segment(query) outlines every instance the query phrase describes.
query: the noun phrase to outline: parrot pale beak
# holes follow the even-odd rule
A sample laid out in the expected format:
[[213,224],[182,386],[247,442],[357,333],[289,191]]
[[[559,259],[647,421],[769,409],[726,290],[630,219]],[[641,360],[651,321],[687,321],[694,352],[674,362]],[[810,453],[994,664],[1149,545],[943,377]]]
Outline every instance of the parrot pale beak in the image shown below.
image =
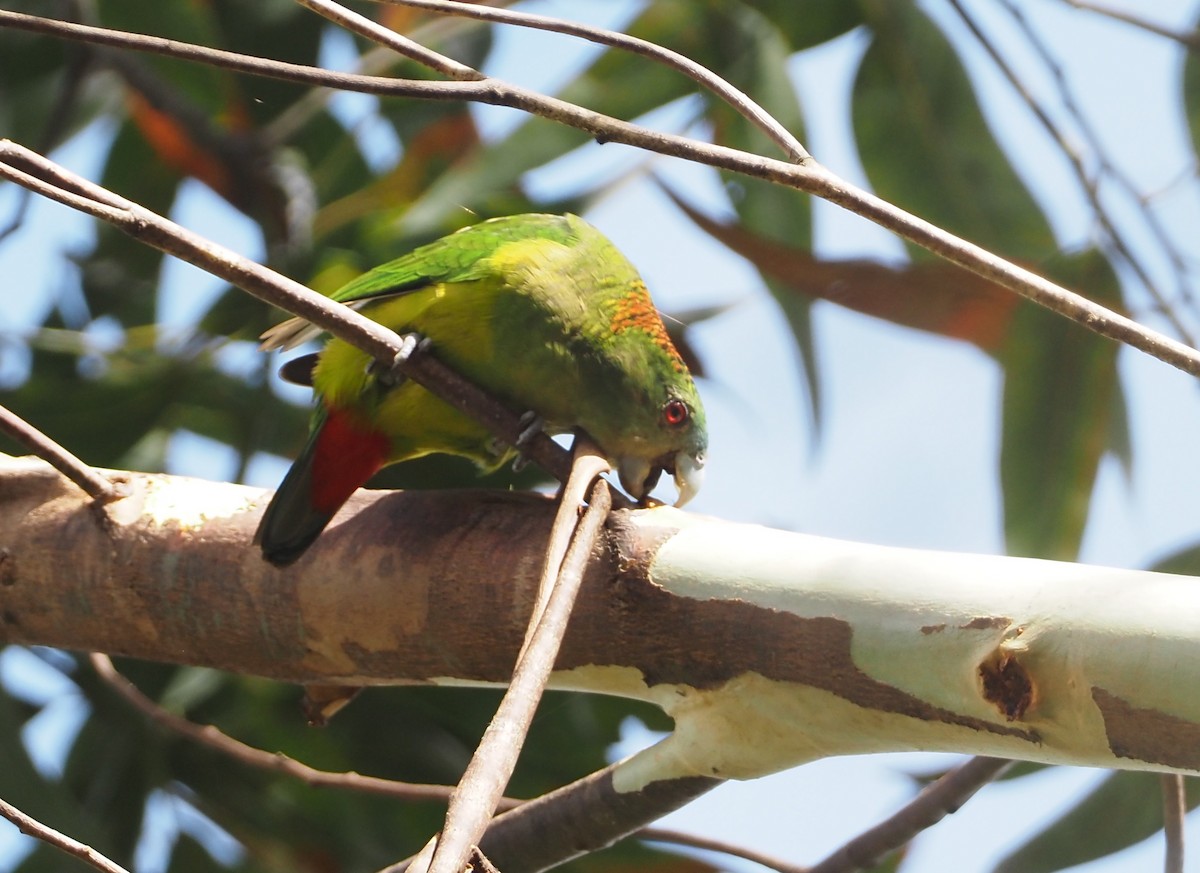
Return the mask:
[[704,480],[704,463],[705,459],[703,455],[689,455],[681,451],[675,457],[674,480],[679,494],[674,505],[681,508],[699,492]]
[[644,458],[636,456],[626,456],[619,459],[617,469],[622,487],[633,497],[641,503],[646,496],[656,485],[661,474],[662,469]]
[[636,456],[628,456],[620,459],[617,468],[622,487],[641,503],[656,485],[664,469],[672,473],[679,493],[674,505],[679,508],[693,498],[701,487],[704,477],[704,455],[693,456],[681,451],[669,459],[660,458],[658,464]]

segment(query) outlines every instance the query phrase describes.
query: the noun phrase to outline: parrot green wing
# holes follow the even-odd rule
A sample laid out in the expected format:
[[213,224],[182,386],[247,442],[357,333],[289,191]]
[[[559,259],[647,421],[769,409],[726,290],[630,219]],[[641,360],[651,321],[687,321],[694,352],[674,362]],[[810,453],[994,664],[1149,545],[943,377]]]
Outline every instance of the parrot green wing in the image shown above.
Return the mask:
[[[465,228],[414,250],[401,257],[374,268],[347,283],[330,295],[332,299],[357,309],[369,303],[414,292],[435,284],[451,284],[487,278],[486,256],[509,243],[526,240],[545,240],[568,244],[574,231],[568,217],[548,214],[528,214],[496,218]],[[319,336],[323,330],[296,316],[271,328],[260,337],[262,350],[291,349]]]
[[572,240],[573,229],[566,217],[546,214],[530,214],[496,218],[465,228],[412,251],[408,254],[373,269],[345,285],[332,295],[332,299],[345,303],[403,294],[436,283],[458,283],[487,277],[487,256],[509,243],[526,240],[544,240],[566,244]]

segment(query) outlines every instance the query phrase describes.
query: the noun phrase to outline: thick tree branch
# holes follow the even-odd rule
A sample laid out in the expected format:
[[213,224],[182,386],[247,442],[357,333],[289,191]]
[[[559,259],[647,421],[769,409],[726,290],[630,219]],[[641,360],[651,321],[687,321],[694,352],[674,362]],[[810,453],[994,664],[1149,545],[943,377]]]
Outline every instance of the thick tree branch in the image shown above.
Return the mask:
[[[551,685],[650,700],[677,719],[677,730],[622,777],[634,782],[674,774],[752,777],[826,754],[920,748],[1116,768],[1200,772],[1200,697],[1177,694],[1179,684],[1200,673],[1200,633],[1190,618],[1200,606],[1200,589],[1190,577],[1003,557],[933,553],[846,543],[699,518],[662,507],[615,513],[589,563]],[[0,467],[0,640],[203,665],[302,683],[389,684],[451,678],[460,683],[506,684],[536,599],[540,558],[554,515],[553,501],[534,495],[487,492],[359,492],[307,555],[285,573],[263,563],[249,543],[267,494],[255,489],[168,476],[129,474],[128,495],[106,507],[107,520],[96,519],[88,499],[41,461],[8,458]]]
[[478,81],[429,82],[332,73],[314,68],[265,60],[163,39],[0,11],[0,25],[213,64],[229,69],[302,83],[389,96],[472,101],[514,108],[580,129],[602,142],[616,142],[778,183],[825,199],[866,218],[924,248],[1104,336],[1129,345],[1193,375],[1200,375],[1200,351],[1163,335],[937,227],[853,185],[812,160],[789,163],[646,128],[488,77]]

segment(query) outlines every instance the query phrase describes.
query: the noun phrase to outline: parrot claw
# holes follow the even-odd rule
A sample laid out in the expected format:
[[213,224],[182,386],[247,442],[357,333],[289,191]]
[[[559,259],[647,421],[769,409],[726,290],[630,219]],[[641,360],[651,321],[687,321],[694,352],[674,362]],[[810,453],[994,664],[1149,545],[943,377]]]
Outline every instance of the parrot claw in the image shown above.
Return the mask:
[[405,334],[401,337],[401,347],[394,357],[390,365],[385,367],[380,365],[378,361],[372,361],[368,368],[368,372],[376,378],[379,383],[388,388],[394,388],[406,381],[407,377],[400,369],[400,365],[407,361],[417,352],[426,353],[433,344],[430,339],[417,333],[413,332]]
[[544,430],[545,421],[540,415],[530,409],[522,414],[518,423],[521,429],[515,443],[516,449],[523,449],[540,433]]
[[530,459],[524,454],[524,450],[536,436],[544,431],[545,420],[532,409],[522,414],[518,423],[521,429],[513,446],[519,452],[512,465],[513,472],[518,473],[528,465]]

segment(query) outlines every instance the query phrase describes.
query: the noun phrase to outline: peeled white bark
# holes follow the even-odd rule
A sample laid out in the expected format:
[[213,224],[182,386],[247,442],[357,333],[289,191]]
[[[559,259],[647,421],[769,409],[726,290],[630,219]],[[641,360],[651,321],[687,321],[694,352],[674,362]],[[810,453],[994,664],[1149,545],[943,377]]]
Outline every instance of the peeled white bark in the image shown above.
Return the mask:
[[936,750],[1099,767],[1197,772],[1200,758],[1200,579],[1048,561],[879,547],[706,520],[680,519],[678,531],[656,552],[647,577],[671,595],[732,607],[740,602],[776,612],[777,635],[747,634],[742,644],[796,660],[770,676],[753,670],[706,690],[658,686],[649,693],[677,720],[674,734],[627,767],[624,778],[634,785],[665,773],[751,777],[828,755],[905,750]]

